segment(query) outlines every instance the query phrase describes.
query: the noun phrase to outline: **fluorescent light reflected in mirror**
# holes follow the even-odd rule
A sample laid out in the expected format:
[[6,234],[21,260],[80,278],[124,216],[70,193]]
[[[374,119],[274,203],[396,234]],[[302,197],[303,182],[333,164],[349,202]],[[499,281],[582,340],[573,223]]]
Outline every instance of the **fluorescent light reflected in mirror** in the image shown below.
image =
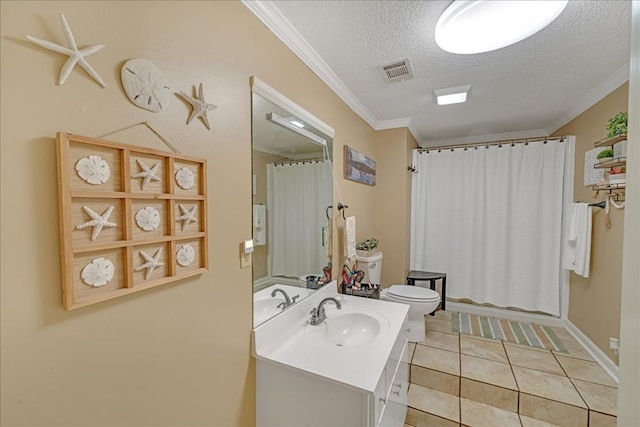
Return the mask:
[[298,121],[296,122],[299,124],[294,124],[293,121],[289,121],[275,113],[270,112],[266,114],[267,121],[268,120],[288,129],[313,141],[319,145],[326,146],[326,141],[319,136],[303,128],[298,127],[301,123],[304,127],[304,124]]

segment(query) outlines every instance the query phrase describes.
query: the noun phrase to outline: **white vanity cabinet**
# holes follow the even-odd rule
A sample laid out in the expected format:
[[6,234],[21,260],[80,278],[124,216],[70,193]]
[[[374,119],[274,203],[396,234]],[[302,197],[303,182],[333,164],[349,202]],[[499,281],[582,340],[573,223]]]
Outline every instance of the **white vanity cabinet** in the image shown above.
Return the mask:
[[[409,381],[408,327],[406,306],[390,302],[370,301],[372,308],[389,319],[388,335],[378,345],[329,349],[304,354],[304,341],[284,340],[265,357],[257,355],[256,372],[257,408],[256,421],[258,426],[347,426],[352,427],[403,426],[407,409],[407,396]],[[289,354],[298,350],[309,359],[309,365],[295,360]],[[343,303],[343,308],[360,304],[356,299]],[[301,324],[294,321],[292,327]],[[389,312],[382,311],[388,308]]]

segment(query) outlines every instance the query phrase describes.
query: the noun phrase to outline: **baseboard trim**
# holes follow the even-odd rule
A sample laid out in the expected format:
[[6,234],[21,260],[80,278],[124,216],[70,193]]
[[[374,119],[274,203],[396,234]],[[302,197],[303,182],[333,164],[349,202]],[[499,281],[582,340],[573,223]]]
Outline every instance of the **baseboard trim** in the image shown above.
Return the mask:
[[577,341],[614,381],[617,383],[619,382],[619,368],[611,358],[605,353],[592,341],[574,324],[567,319],[565,327]]
[[465,303],[447,301],[446,309],[472,314],[487,316],[493,316],[515,321],[526,322],[530,322],[544,325],[564,327],[565,325],[565,321],[557,317],[552,316],[518,311],[500,308],[481,306]]

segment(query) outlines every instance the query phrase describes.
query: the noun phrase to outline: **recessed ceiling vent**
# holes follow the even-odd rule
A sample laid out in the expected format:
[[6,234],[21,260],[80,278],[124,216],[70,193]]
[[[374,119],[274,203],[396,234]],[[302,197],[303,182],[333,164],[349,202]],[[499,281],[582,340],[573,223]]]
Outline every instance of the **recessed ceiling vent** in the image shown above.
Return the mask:
[[397,81],[401,81],[409,79],[413,77],[412,70],[408,59],[403,59],[383,66],[382,68],[384,75],[386,83]]

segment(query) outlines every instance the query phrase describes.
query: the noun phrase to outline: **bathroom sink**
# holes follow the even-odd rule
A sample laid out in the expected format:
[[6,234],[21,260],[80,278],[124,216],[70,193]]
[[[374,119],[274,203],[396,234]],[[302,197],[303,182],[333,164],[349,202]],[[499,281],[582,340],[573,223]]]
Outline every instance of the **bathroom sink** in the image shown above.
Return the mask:
[[263,298],[265,299],[254,300],[254,324],[259,324],[268,319],[281,312],[283,307],[278,308],[278,305],[286,301],[282,298]]
[[312,339],[320,340],[339,347],[355,347],[364,345],[369,343],[379,336],[381,331],[381,321],[375,316],[368,313],[358,312],[353,312],[341,313],[340,310],[331,310],[331,314],[327,313],[327,319],[320,324],[315,326],[308,324],[305,327],[305,335]]

